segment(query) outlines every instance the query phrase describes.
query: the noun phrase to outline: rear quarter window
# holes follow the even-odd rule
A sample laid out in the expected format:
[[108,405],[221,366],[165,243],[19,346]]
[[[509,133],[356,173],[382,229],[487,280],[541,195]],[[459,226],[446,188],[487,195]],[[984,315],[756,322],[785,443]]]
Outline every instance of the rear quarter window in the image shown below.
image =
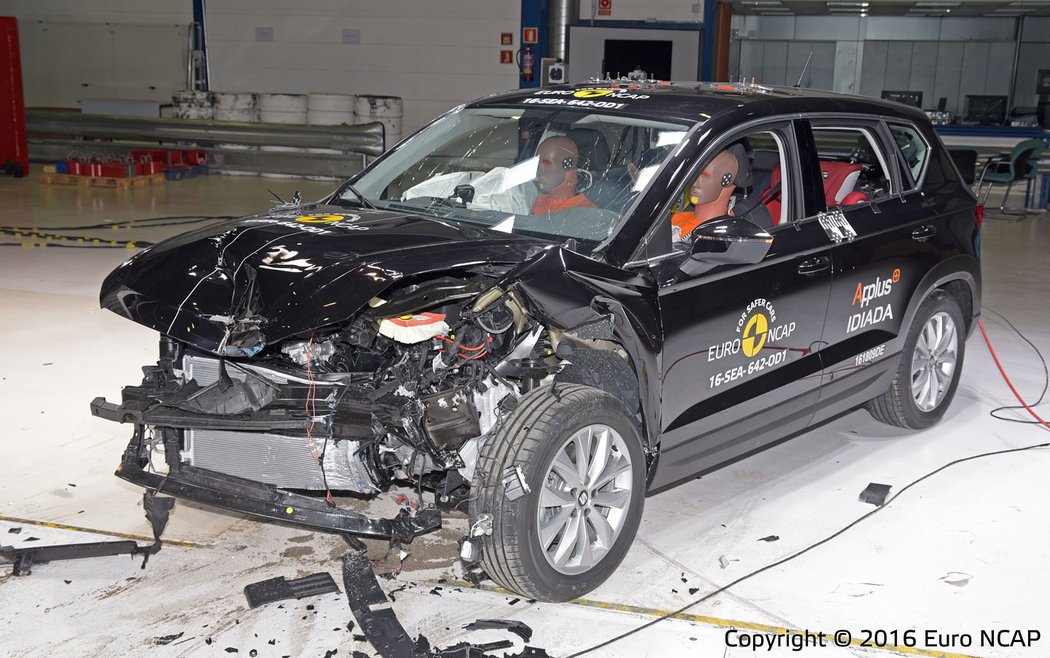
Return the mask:
[[915,127],[905,124],[889,123],[888,126],[905,165],[906,174],[904,183],[906,188],[914,188],[918,187],[924,176],[928,163],[930,152],[930,147],[920,133]]

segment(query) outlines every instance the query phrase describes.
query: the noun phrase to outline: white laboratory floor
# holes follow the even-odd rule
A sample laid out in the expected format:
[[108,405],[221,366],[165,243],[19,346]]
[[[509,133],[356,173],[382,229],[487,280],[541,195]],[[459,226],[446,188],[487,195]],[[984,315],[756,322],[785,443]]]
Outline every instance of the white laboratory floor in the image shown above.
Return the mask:
[[[1034,657],[1050,655],[1046,597],[1050,587],[1050,451],[1044,448],[973,460],[948,468],[917,484],[876,514],[797,559],[765,571],[686,612],[589,654],[604,657],[882,656],[887,655]],[[478,618],[518,619],[535,629],[530,644],[562,658],[647,623],[667,611],[827,537],[875,508],[857,499],[868,482],[890,483],[896,490],[955,459],[1049,441],[1047,430],[991,419],[989,409],[1014,402],[977,332],[970,338],[959,393],[942,423],[921,433],[890,429],[858,410],[746,460],[648,500],[638,539],[614,577],[584,600],[560,605],[534,603],[485,587],[462,586],[451,543],[465,527],[463,518],[449,518],[446,529],[411,544],[403,573],[382,583],[394,593],[393,609],[412,634],[423,633],[436,646],[511,638],[520,651],[517,636],[495,631],[467,632],[462,626]],[[164,536],[169,543],[143,568],[126,556],[40,564],[26,577],[10,576],[10,563],[0,561],[0,656],[346,656],[375,653],[357,637],[345,596],[334,594],[249,609],[241,590],[253,581],[329,570],[338,581],[344,544],[340,538],[179,503]],[[156,333],[97,308],[97,290],[104,276],[132,251],[3,247],[0,251],[0,545],[63,543],[149,536],[138,489],[112,476],[130,430],[90,416],[88,404],[96,395],[118,400],[121,385],[138,382],[140,366],[156,359]],[[243,214],[271,206],[266,186],[285,197],[298,188],[308,200],[331,188],[327,183],[214,176],[125,191],[53,186],[0,177],[0,226],[58,227],[184,214]],[[1050,215],[1032,214],[1018,221],[985,220],[983,234],[984,304],[1006,316],[1050,356]],[[1033,351],[988,312],[984,323],[1018,389],[1031,401],[1039,395],[1044,373]],[[829,647],[755,649],[726,644],[741,634],[783,639],[786,628],[827,634]],[[114,240],[152,240],[175,233],[179,227],[90,231],[84,234]],[[997,637],[1010,642],[1014,630],[1042,634],[1034,645],[987,646],[981,631],[1011,631]],[[854,643],[838,649],[830,638],[847,631]],[[891,648],[863,648],[865,632]],[[939,633],[933,647],[925,643],[927,630]],[[395,510],[390,495],[379,506]]]

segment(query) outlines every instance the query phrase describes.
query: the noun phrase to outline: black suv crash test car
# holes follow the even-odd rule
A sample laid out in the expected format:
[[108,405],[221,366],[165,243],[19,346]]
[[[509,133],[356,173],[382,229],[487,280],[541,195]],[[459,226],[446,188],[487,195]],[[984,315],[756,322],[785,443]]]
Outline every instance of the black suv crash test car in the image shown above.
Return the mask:
[[[101,289],[101,306],[161,333],[160,356],[140,385],[124,387],[120,405],[95,399],[94,415],[135,426],[117,476],[151,490],[238,511],[350,535],[407,539],[440,526],[442,508],[470,511],[460,555],[507,589],[541,600],[570,600],[603,583],[625,556],[639,525],[645,498],[862,404],[880,421],[908,428],[928,427],[944,414],[958,384],[966,339],[980,310],[979,230],[982,212],[923,113],[901,105],[825,92],[742,84],[604,82],[507,92],[458,107],[410,136],[318,204],[280,204],[269,212],[200,228],[143,250],[111,273]],[[378,519],[334,505],[312,491],[380,492],[396,481],[434,493],[433,506]]]

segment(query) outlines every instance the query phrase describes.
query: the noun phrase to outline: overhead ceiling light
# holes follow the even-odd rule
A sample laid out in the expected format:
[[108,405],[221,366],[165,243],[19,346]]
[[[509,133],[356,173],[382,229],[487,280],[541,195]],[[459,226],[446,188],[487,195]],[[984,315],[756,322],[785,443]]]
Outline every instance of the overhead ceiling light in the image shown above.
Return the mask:
[[957,7],[962,3],[955,1],[933,0],[926,0],[914,3],[914,7]]
[[847,7],[864,8],[869,7],[870,3],[865,1],[839,0],[834,0],[826,3],[828,7]]

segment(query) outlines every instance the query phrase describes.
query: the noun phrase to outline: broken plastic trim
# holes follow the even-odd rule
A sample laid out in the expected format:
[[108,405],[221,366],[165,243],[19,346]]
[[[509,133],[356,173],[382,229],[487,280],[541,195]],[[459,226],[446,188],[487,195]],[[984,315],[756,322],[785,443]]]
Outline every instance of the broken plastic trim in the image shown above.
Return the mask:
[[324,500],[285,492],[271,485],[218,472],[182,464],[166,475],[147,472],[136,462],[125,460],[118,468],[115,474],[124,480],[158,493],[162,493],[203,504],[322,530],[373,537],[390,538],[407,543],[418,535],[441,528],[441,515],[437,509],[420,510],[413,518],[404,509],[394,519],[374,519],[352,511],[328,506]]
[[[389,606],[389,599],[383,591],[368,559],[364,545],[352,537],[345,537],[352,549],[343,556],[343,583],[351,611],[357,621],[364,636],[382,658],[495,658],[489,651],[508,648],[513,645],[503,640],[479,645],[463,642],[444,649],[431,649],[429,641],[422,634],[414,641]],[[486,620],[477,620],[464,628],[468,630],[495,629],[506,630],[516,634],[527,642],[531,638],[532,629],[522,622],[511,620]],[[550,658],[545,650],[526,646],[522,652],[514,655],[504,654],[504,658]]]
[[244,591],[249,607],[255,608],[268,603],[282,600],[297,599],[339,591],[334,580],[328,572],[319,572],[303,577],[289,580],[282,576],[252,583],[244,587]]
[[140,546],[133,540],[120,541],[94,542],[15,548],[0,545],[0,555],[14,562],[12,572],[14,576],[27,576],[31,574],[33,564],[53,561],[97,557],[121,555],[127,554],[133,557],[137,555],[149,555],[151,546]]
[[142,569],[144,569],[151,555],[157,553],[161,548],[162,543],[160,538],[175,502],[175,498],[159,498],[152,492],[145,492],[143,501],[146,517],[150,522],[154,536],[154,543],[150,545],[140,545],[133,540],[98,542],[23,547],[19,548],[0,546],[0,555],[14,561],[12,573],[15,577],[31,575],[33,563],[44,563],[52,561],[122,555],[127,554],[132,557],[143,555]]

